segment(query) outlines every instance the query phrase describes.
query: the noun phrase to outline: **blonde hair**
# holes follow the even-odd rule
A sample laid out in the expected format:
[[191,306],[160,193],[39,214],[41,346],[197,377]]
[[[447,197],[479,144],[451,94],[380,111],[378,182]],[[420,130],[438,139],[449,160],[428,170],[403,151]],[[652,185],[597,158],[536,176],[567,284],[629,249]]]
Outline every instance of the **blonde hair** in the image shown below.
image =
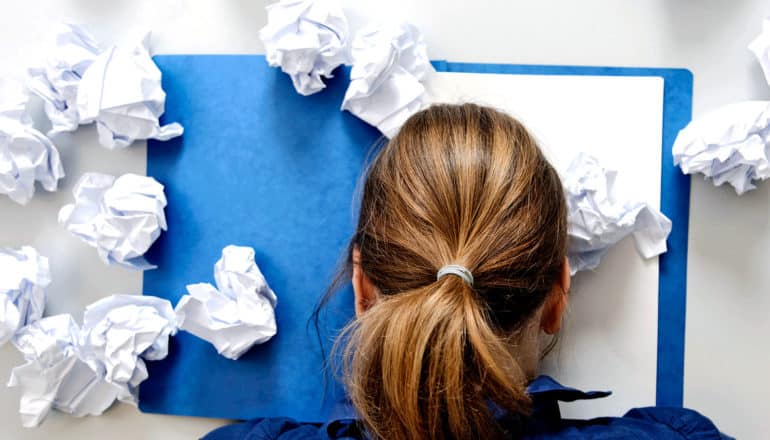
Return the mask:
[[[367,171],[357,229],[351,246],[360,249],[360,268],[381,293],[379,301],[345,328],[334,346],[341,353],[344,382],[350,397],[369,434],[383,439],[491,438],[509,435],[493,418],[490,402],[518,416],[527,414],[531,403],[526,390],[527,377],[509,347],[510,336],[527,323],[560,278],[566,250],[566,208],[560,179],[523,125],[508,115],[486,107],[467,105],[436,105],[413,115],[381,150]],[[459,264],[471,270],[475,281],[472,287],[456,275],[436,279],[437,270],[446,264]]]

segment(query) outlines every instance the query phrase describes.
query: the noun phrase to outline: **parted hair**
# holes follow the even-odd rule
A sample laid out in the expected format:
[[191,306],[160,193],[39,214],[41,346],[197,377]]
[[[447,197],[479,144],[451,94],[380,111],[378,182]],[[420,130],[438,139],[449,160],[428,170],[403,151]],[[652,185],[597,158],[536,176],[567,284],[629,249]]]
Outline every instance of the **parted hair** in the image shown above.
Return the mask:
[[[567,242],[566,206],[560,178],[525,127],[513,117],[482,105],[434,105],[409,117],[397,135],[384,145],[365,172],[358,223],[350,248],[360,250],[360,268],[378,290],[379,298],[369,309],[346,326],[335,344],[348,394],[370,436],[386,439],[493,438],[512,436],[493,417],[492,406],[505,409],[510,414],[527,416],[531,403],[525,388],[528,380],[510,346],[511,336],[528,323],[561,277]],[[460,264],[473,272],[473,287],[453,274],[437,279],[437,271],[447,264]],[[348,273],[354,261],[348,258]]]

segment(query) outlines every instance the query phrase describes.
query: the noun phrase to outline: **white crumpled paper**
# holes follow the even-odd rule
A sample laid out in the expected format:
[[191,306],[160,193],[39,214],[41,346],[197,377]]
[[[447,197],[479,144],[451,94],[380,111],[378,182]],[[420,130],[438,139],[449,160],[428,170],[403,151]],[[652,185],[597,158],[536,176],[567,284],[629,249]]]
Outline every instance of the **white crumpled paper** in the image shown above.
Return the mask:
[[117,399],[134,404],[138,402],[138,385],[148,377],[146,366],[143,360],[159,360],[165,358],[168,352],[169,336],[173,336],[177,329],[175,313],[170,302],[164,299],[148,296],[124,295],[112,295],[88,306],[85,311],[80,342],[81,358],[103,379],[114,386]]
[[642,202],[626,200],[618,196],[615,183],[617,172],[603,169],[596,159],[586,154],[580,153],[572,162],[563,178],[568,208],[568,233],[569,237],[568,256],[572,274],[582,270],[596,268],[604,254],[615,244],[630,234],[634,236],[637,250],[645,258],[651,258],[667,251],[666,240],[671,230],[671,221],[661,213]]
[[82,27],[74,25],[60,25],[55,34],[55,41],[45,67],[29,69],[30,88],[45,101],[46,112],[52,123],[51,136],[66,131],[73,131],[81,124],[96,123],[100,144],[110,149],[125,148],[138,139],[151,139],[166,140],[183,134],[183,127],[177,123],[160,126],[159,118],[164,112],[166,95],[161,86],[161,73],[151,58],[149,47],[150,34],[146,33],[136,43],[127,45],[119,44],[102,51],[91,35]]
[[65,177],[57,148],[47,137],[33,127],[31,119],[27,115],[26,108],[29,97],[26,89],[22,84],[11,81],[0,81],[0,194],[7,194],[13,201],[23,205],[30,201],[34,194],[36,180],[46,191],[56,191],[59,179]]
[[101,51],[96,41],[88,31],[81,26],[69,24],[64,24],[56,26],[52,43],[44,66],[29,69],[29,86],[31,90],[45,101],[45,111],[52,124],[52,128],[48,135],[53,136],[61,132],[73,131],[78,127],[80,120],[76,105],[79,84],[86,70]]
[[175,308],[179,328],[213,344],[221,356],[236,360],[251,347],[269,340],[277,331],[274,308],[278,299],[267,283],[254,260],[255,254],[253,248],[229,245],[223,249],[221,258],[216,264],[214,270],[217,288],[207,283],[187,285],[188,295],[184,295]]
[[27,112],[27,105],[30,97],[28,88],[20,81],[12,79],[0,78],[0,117],[7,118],[21,123],[25,125],[31,125],[32,122]]
[[77,95],[77,108],[81,124],[95,122],[97,128],[100,144],[110,149],[125,148],[138,139],[151,139],[166,140],[183,134],[183,128],[178,122],[160,126],[159,118],[164,112],[166,94],[161,87],[161,73],[153,61],[149,51],[150,34],[148,32],[142,40],[133,46],[114,45],[100,54],[85,72],[80,82]]
[[[739,195],[756,188],[753,181],[767,179],[770,175],[770,167],[768,147],[770,143],[770,101],[745,101],[724,106],[695,119],[679,132],[673,147],[674,163],[679,166],[685,174],[701,173],[717,186],[728,182]],[[766,79],[770,84],[770,19],[764,19],[762,33],[747,46],[755,55],[763,70]]]
[[697,118],[680,131],[674,143],[673,149],[674,163],[679,166],[685,174],[701,173],[718,186],[726,182],[733,186],[738,195],[755,188],[753,180],[766,180],[770,175],[770,164],[768,160],[768,142],[770,138],[770,101],[747,101],[727,105]]
[[96,373],[78,357],[78,340],[81,331],[68,313],[44,318],[22,329],[13,341],[24,356],[26,363],[13,369],[7,386],[19,387],[21,391],[20,410],[23,427],[34,427],[40,424],[52,408],[77,416],[99,415],[114,402],[114,393],[111,386],[98,377]]
[[25,246],[20,249],[0,249],[0,345],[5,344],[19,329],[40,319],[44,313],[46,297],[45,289],[51,282],[49,263],[47,258],[40,255],[33,247]]
[[405,23],[383,27],[372,25],[368,26],[357,33],[352,42],[351,56],[352,60],[351,81],[343,100],[342,109],[347,110],[359,118],[376,127],[387,137],[393,137],[410,116],[428,105],[430,100],[423,80],[435,71],[430,63],[422,34],[414,26]]
[[347,46],[349,38],[348,24],[338,0],[282,0],[267,6],[268,24],[260,30],[259,36],[265,46],[266,58],[270,66],[281,67],[282,71],[290,76],[296,91],[302,95],[310,95],[326,88],[322,78],[331,78],[334,70],[347,61]]
[[23,355],[27,363],[13,368],[8,386],[16,386],[21,388],[20,412],[23,426],[28,427],[38,426],[48,413],[51,408],[56,406],[58,391],[78,360],[76,352],[77,337],[79,332],[77,326],[70,315],[57,315],[42,319],[22,329],[14,340],[14,344]]
[[44,318],[22,329],[12,341],[24,356],[27,363],[13,369],[8,385],[21,387],[20,411],[25,428],[39,425],[51,408],[79,417],[87,415],[100,415],[117,400],[137,404],[137,386],[148,376],[144,360],[162,360],[167,354],[169,337],[177,331],[172,305],[166,300],[149,296],[114,295],[87,306],[82,329],[78,328],[70,315],[58,315]]
[[762,32],[750,43],[748,47],[751,52],[753,52],[760,64],[767,82],[770,84],[770,18],[765,18],[762,25]]
[[143,256],[163,230],[167,229],[164,208],[167,203],[162,185],[150,177],[133,174],[126,174],[115,179],[113,176],[99,173],[85,173],[76,184],[74,189],[75,203],[66,205],[59,211],[59,221],[72,233],[97,250],[100,257],[107,264],[115,263],[129,268],[141,270],[156,268],[145,260]]

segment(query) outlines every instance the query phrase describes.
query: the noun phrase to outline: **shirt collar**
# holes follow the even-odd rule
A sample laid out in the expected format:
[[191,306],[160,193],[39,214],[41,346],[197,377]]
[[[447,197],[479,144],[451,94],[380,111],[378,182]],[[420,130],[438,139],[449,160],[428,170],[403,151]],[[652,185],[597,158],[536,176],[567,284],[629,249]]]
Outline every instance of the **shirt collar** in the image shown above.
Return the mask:
[[527,387],[527,391],[533,399],[542,399],[569,402],[602,398],[611,395],[611,391],[584,391],[562,385],[554,379],[546,375],[540,375],[531,382]]

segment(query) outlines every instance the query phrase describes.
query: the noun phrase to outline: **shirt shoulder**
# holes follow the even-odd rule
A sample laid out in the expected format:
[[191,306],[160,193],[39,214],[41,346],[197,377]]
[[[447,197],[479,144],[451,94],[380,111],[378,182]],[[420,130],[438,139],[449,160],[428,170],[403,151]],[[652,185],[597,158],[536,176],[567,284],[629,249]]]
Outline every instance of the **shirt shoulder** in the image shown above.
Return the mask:
[[645,407],[643,408],[636,408],[626,413],[625,418],[656,423],[667,427],[687,439],[733,439],[721,433],[714,423],[710,419],[696,411],[687,408],[665,407]]
[[526,438],[534,440],[583,439],[632,439],[645,440],[649,439],[674,440],[727,440],[732,438],[721,433],[711,420],[695,411],[683,408],[659,407],[634,408],[621,417],[608,417],[585,420],[562,419],[559,427],[546,432],[534,433]]
[[329,438],[321,435],[323,432],[319,424],[299,423],[292,419],[286,418],[261,418],[223,426],[212,431],[205,435],[201,440],[315,440]]
[[322,425],[317,423],[301,423],[289,418],[260,418],[224,426],[216,429],[202,437],[202,440],[328,440],[362,440],[366,438],[360,423],[353,419],[337,419]]

